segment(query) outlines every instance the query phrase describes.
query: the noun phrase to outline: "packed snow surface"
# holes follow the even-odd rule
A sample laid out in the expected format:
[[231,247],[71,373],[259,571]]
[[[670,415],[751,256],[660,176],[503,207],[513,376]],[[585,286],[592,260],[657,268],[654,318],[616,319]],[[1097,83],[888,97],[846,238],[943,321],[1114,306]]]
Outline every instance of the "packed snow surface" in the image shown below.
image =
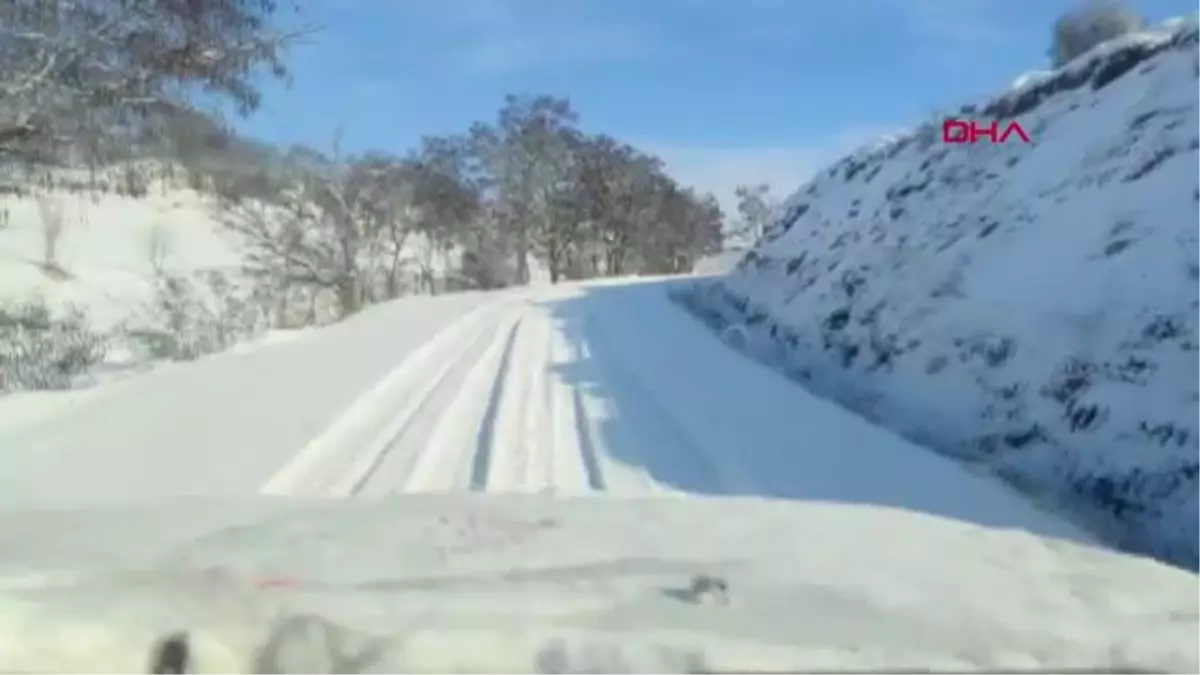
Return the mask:
[[[183,642],[195,672],[498,672],[897,669],[1134,668],[1196,669],[1197,580],[1186,572],[1102,549],[1089,535],[1037,508],[1003,485],[874,427],[726,346],[668,299],[680,280],[644,279],[494,293],[412,298],[378,306],[340,324],[246,351],[220,354],[75,393],[5,396],[0,408],[0,670],[146,672],[152,660],[177,656]],[[10,409],[31,414],[20,424]]]

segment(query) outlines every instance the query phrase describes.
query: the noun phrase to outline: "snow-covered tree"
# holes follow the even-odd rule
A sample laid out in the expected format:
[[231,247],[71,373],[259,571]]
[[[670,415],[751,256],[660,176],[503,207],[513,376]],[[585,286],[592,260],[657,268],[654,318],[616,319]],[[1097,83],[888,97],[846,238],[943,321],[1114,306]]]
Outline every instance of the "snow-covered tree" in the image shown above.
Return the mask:
[[737,208],[739,219],[731,234],[740,243],[752,245],[759,240],[779,216],[779,203],[771,194],[769,185],[765,183],[755,185],[738,185],[734,192],[738,200]]
[[241,113],[256,109],[261,99],[253,77],[263,68],[275,75],[284,76],[283,48],[297,35],[274,28],[271,20],[278,12],[275,0],[6,0],[0,4],[0,152],[0,160],[30,162],[60,161],[117,149],[132,138],[144,138],[146,131],[166,115],[191,107],[191,93],[198,90],[232,103]]

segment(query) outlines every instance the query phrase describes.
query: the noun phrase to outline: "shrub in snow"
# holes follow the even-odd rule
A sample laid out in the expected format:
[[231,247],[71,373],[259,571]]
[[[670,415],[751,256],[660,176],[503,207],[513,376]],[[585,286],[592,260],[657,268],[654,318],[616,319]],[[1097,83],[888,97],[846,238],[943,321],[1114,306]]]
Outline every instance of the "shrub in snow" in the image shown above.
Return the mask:
[[83,312],[71,307],[62,317],[54,317],[48,307],[42,301],[27,301],[20,304],[0,308],[0,391],[55,389],[69,389],[79,376],[87,373],[104,359],[107,349],[106,337],[89,329],[87,318]]
[[1099,0],[1094,0],[1061,16],[1056,22],[1053,29],[1053,41],[1050,54],[1055,67],[1060,67],[1104,42],[1142,28],[1143,22],[1138,15],[1118,2]]
[[159,280],[150,323],[129,331],[130,337],[146,348],[150,356],[157,359],[190,360],[206,354],[218,352],[257,335],[265,329],[266,316],[261,307],[251,301],[251,296],[220,271],[208,271],[193,279],[178,275],[164,274]]

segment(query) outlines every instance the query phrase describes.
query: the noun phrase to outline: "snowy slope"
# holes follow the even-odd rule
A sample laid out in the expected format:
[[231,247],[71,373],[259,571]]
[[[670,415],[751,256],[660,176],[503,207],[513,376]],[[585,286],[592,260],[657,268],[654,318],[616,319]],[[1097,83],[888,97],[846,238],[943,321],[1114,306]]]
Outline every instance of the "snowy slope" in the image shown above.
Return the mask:
[[1022,78],[1017,88],[957,114],[960,119],[1017,119],[1033,143],[942,145],[939,119],[903,137],[843,159],[796,192],[786,205],[786,215],[729,276],[687,294],[690,304],[719,325],[745,324],[751,350],[805,382],[808,388],[939,450],[985,464],[1023,488],[1068,506],[1123,546],[1195,568],[1197,561],[1197,307],[1198,251],[1197,24],[1188,21],[1104,44],[1056,72]]
[[[0,300],[13,301],[42,296],[53,307],[76,305],[86,310],[95,327],[105,331],[140,313],[154,296],[154,256],[172,272],[191,273],[206,270],[233,271],[240,263],[239,244],[220,223],[214,212],[216,203],[211,197],[191,190],[157,189],[140,198],[99,191],[75,192],[65,189],[42,190],[38,195],[0,197],[0,209],[7,211],[7,225],[0,228]],[[42,267],[47,215],[45,207],[63,219],[58,248],[58,263],[65,275],[47,274]]]
[[182,635],[189,650],[189,672],[778,672],[941,670],[963,672],[1196,672],[1197,577],[1148,560],[880,507],[731,500],[637,500],[432,496],[344,505],[187,501],[137,508],[0,512],[0,668],[8,672],[172,672],[149,670],[166,637]]
[[[57,170],[49,187],[27,184],[27,194],[0,194],[0,305],[36,299],[44,300],[56,314],[71,306],[83,310],[91,328],[105,333],[121,328],[137,328],[153,321],[160,273],[196,280],[205,272],[218,272],[235,287],[250,283],[242,273],[247,243],[224,223],[232,214],[215,195],[179,187],[176,180],[156,179],[150,182],[145,196],[137,197],[117,193],[103,180],[99,190],[88,187],[86,172]],[[407,240],[406,263],[426,256],[427,241],[416,234]],[[59,223],[54,266],[47,267],[47,232],[52,223]],[[443,273],[453,257],[437,253],[429,255],[434,273]],[[120,165],[100,174],[109,181],[122,170]],[[216,298],[203,298],[204,284],[198,285],[202,300],[214,305]],[[321,324],[330,318],[320,314]]]

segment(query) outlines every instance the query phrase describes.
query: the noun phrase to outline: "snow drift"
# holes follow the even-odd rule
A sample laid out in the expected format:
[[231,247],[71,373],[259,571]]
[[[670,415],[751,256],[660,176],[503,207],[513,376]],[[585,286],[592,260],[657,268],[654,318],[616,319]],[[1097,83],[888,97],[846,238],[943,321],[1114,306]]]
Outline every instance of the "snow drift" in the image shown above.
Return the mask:
[[1023,80],[1013,89],[981,105],[965,106],[957,119],[1018,120],[1033,143],[943,145],[940,118],[897,140],[845,157],[796,192],[785,205],[785,215],[727,277],[694,286],[683,299],[718,327],[742,323],[750,332],[746,349],[788,371],[812,390],[941,451],[987,465],[1021,487],[1068,507],[1121,546],[1195,568],[1197,564],[1197,308],[1198,250],[1197,25],[1179,21],[1102,45],[1055,72]]

